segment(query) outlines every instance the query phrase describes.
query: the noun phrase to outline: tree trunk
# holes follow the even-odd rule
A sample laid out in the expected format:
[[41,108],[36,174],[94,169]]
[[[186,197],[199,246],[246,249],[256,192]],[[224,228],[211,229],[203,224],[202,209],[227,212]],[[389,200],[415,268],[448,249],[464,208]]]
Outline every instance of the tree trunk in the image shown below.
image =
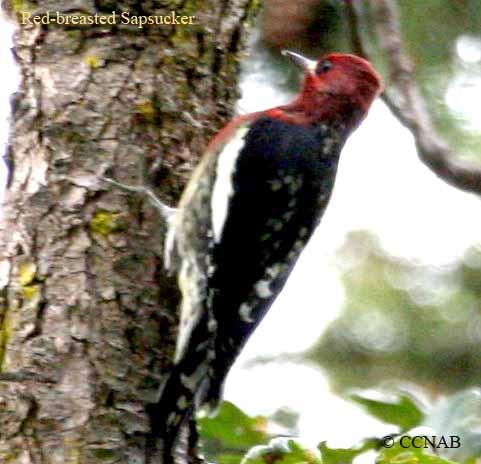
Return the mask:
[[[155,399],[158,387],[172,360],[176,330],[178,294],[175,279],[166,275],[161,260],[165,223],[143,198],[117,190],[100,179],[103,174],[131,186],[148,181],[164,201],[173,205],[208,139],[230,117],[237,94],[238,61],[256,0],[167,1],[172,10],[151,6],[160,2],[44,1],[53,17],[58,11],[73,15],[111,14],[117,8],[117,25],[58,25],[23,25],[16,31],[14,52],[23,81],[12,101],[12,134],[8,149],[9,179],[0,233],[0,463],[142,463],[148,423],[144,405]],[[134,24],[120,24],[120,15],[171,15],[173,10],[177,15],[194,16],[193,25],[153,25],[140,28]],[[9,2],[4,7],[9,17],[20,23],[24,12],[46,16],[45,8],[35,8],[34,2]]]

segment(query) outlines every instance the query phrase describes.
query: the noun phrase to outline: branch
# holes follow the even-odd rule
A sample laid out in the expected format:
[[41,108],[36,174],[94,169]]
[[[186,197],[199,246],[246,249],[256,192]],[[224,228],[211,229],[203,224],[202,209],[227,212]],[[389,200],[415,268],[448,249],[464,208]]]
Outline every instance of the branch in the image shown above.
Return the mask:
[[[416,83],[412,64],[403,47],[396,6],[392,0],[367,0],[368,5],[374,12],[379,46],[387,64],[389,75],[389,86],[382,95],[384,101],[399,120],[410,129],[414,136],[419,157],[436,175],[454,187],[469,192],[481,194],[481,167],[459,159],[454,151],[435,129],[423,98],[419,91]],[[356,53],[369,58],[368,47],[362,33],[365,23],[361,10],[360,2],[345,0],[351,32],[352,45]]]

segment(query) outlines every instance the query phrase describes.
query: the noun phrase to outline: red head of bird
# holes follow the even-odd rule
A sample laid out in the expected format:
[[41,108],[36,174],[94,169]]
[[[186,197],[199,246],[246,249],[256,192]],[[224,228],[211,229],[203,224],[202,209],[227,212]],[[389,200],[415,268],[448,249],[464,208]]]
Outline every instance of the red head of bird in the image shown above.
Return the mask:
[[270,111],[276,112],[275,116],[284,120],[299,124],[309,125],[317,122],[338,123],[344,125],[349,132],[356,128],[366,115],[374,99],[382,90],[382,82],[379,75],[368,61],[354,55],[348,54],[333,53],[325,56],[317,61],[310,60],[298,54],[288,51],[282,53],[303,69],[305,75],[302,89],[298,97],[293,102]]

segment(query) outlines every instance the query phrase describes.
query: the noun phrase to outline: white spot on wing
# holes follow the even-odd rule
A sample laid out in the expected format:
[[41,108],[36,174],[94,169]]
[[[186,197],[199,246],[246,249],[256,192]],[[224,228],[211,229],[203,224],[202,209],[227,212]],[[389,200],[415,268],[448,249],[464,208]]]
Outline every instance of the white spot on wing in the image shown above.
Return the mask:
[[178,409],[183,410],[188,406],[188,404],[185,396],[183,394],[177,401],[177,405]]
[[208,330],[211,332],[215,332],[217,328],[217,323],[213,318],[209,318],[208,323]]
[[306,227],[302,227],[299,232],[299,237],[302,238],[303,238],[307,236],[309,231]]
[[280,272],[282,268],[281,264],[274,264],[274,265],[268,268],[267,267],[266,274],[269,276],[273,279],[277,277]]
[[206,357],[207,361],[211,361],[215,359],[216,357],[216,353],[214,349],[209,349],[206,354]]
[[[276,232],[280,232],[278,231],[282,230],[283,225],[282,222],[277,219],[269,219],[266,224],[266,225],[271,228]],[[262,241],[262,238],[261,239]]]
[[250,323],[254,322],[254,318],[253,320],[251,316],[252,307],[246,303],[242,303],[239,309],[239,313],[241,320],[245,322]]
[[299,252],[304,248],[305,242],[301,240],[297,240],[294,244],[294,250],[299,251]]
[[180,375],[180,379],[183,386],[192,392],[197,390],[202,380],[207,373],[207,366],[204,364],[200,364],[194,372],[189,376],[182,374]]
[[195,351],[198,352],[202,351],[208,347],[209,341],[204,341],[206,342],[201,343],[196,346]]
[[248,130],[246,127],[242,127],[235,133],[233,138],[224,147],[218,157],[216,169],[216,178],[213,188],[211,204],[212,214],[212,222],[214,234],[214,239],[217,244],[220,241],[224,225],[227,217],[230,197],[233,193],[232,176],[234,172],[236,162],[245,142],[244,137]]
[[259,298],[266,299],[272,296],[272,292],[269,287],[270,281],[271,280],[259,280],[255,285],[255,289],[256,293]]

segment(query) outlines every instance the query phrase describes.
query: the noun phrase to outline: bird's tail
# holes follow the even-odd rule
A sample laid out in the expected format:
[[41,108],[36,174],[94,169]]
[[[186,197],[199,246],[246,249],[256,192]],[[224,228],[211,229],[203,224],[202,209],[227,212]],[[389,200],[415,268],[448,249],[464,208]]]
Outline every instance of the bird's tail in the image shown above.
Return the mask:
[[151,461],[158,451],[158,445],[161,444],[163,459],[163,464],[173,464],[175,451],[179,436],[183,427],[192,415],[193,412],[195,392],[189,384],[185,385],[183,373],[177,368],[180,366],[174,366],[161,390],[160,400],[156,403],[148,405],[147,410],[150,422],[150,434],[147,440],[146,453],[148,463],[153,462]]
[[195,353],[190,353],[173,366],[166,381],[161,388],[158,402],[148,406],[147,411],[150,421],[150,435],[147,445],[147,456],[153,456],[157,449],[158,444],[162,444],[162,451],[164,458],[163,464],[170,464],[174,462],[174,454],[178,439],[184,426],[190,424],[190,436],[195,426],[192,417],[199,404],[209,382],[210,361],[204,350],[193,350]]
[[[191,428],[189,436],[194,434],[193,425],[194,421],[190,420],[198,406],[202,403],[203,394],[208,388],[212,371],[212,362],[215,357],[212,345],[212,327],[209,327],[210,314],[208,310],[199,312],[201,316],[192,329],[183,352],[176,356],[176,360],[166,381],[160,390],[159,401],[149,406],[147,410],[150,420],[151,432],[147,445],[147,456],[151,455],[157,448],[158,443],[162,445],[164,459],[162,464],[170,464],[174,462],[174,455],[179,436],[185,425],[190,424]],[[147,458],[147,463],[151,462]]]

